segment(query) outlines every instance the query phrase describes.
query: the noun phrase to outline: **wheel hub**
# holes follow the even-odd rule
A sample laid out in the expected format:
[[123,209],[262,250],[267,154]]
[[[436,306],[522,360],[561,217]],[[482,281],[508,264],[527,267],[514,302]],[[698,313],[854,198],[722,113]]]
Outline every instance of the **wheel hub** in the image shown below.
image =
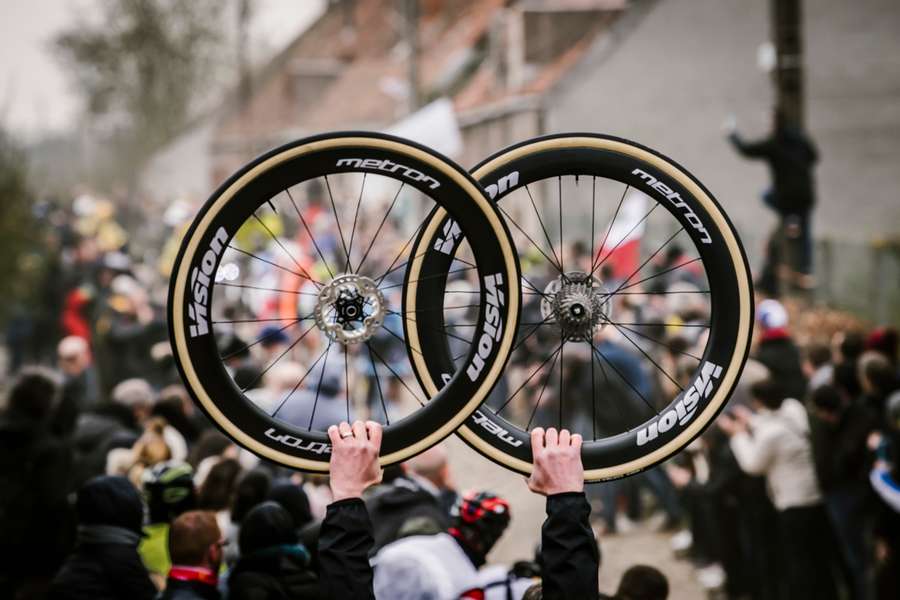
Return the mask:
[[573,271],[565,274],[552,281],[546,286],[541,303],[542,317],[548,322],[556,324],[564,340],[569,341],[592,341],[594,332],[605,326],[609,319],[611,307],[608,294],[601,281],[592,275],[579,271]]
[[371,338],[383,323],[386,307],[383,295],[371,278],[353,274],[345,274],[337,277],[322,287],[319,293],[314,311],[316,325],[333,341],[344,344],[352,344],[364,342]]

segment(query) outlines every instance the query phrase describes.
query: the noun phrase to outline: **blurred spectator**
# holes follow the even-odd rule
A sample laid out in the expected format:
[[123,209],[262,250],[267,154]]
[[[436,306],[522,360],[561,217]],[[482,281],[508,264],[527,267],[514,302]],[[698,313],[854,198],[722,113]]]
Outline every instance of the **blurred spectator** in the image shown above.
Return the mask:
[[757,304],[756,314],[758,333],[754,357],[767,368],[772,379],[780,385],[787,397],[798,399],[803,399],[806,388],[806,379],[802,369],[800,353],[788,330],[788,315],[783,305],[776,300],[766,299]]
[[815,474],[809,436],[810,429],[807,415],[802,405],[794,398],[785,398],[779,385],[771,379],[756,383],[751,390],[755,414],[744,408],[735,410],[736,418],[720,416],[718,423],[721,429],[731,437],[730,446],[740,467],[749,474],[765,475],[773,502],[778,511],[779,530],[787,569],[787,584],[791,598],[837,598],[835,582],[825,573],[834,563],[835,542]]
[[160,596],[160,600],[218,600],[220,596],[217,586],[219,568],[222,562],[222,548],[224,543],[213,513],[205,511],[189,511],[182,514],[172,522],[168,538],[168,551],[171,558],[172,566],[168,573],[165,589]]
[[879,327],[872,331],[866,339],[865,344],[866,350],[876,351],[884,356],[895,369],[898,365],[898,343],[900,343],[900,339],[898,339],[898,331],[892,327]]
[[772,185],[763,195],[763,202],[779,216],[782,236],[773,235],[767,250],[767,260],[757,284],[762,291],[777,296],[779,292],[779,266],[784,266],[794,271],[794,283],[803,288],[811,288],[812,256],[811,212],[816,201],[813,168],[818,160],[818,153],[811,139],[797,124],[789,123],[781,111],[777,108],[773,113],[773,131],[769,137],[750,143],[741,137],[732,122],[729,131],[729,139],[740,154],[748,158],[765,160],[771,171]]
[[857,374],[862,393],[862,398],[866,406],[881,419],[886,413],[886,400],[890,393],[898,388],[898,377],[893,367],[885,356],[875,351],[866,351],[859,357]]
[[77,546],[53,580],[48,596],[52,599],[73,599],[96,600],[127,598],[137,600],[156,598],[156,590],[137,552],[137,547],[142,535],[143,507],[140,495],[126,478],[102,476],[92,480],[79,490],[76,503],[78,521]]
[[190,465],[164,462],[153,465],[143,472],[142,479],[143,492],[147,503],[147,524],[144,529],[145,537],[140,544],[139,551],[144,564],[160,585],[167,575],[171,566],[171,562],[167,547],[167,541],[171,523],[181,514],[196,507],[196,496],[192,479],[193,473]]
[[865,407],[845,396],[834,386],[823,385],[812,390],[810,401],[812,410],[812,440],[816,471],[830,517],[850,576],[855,598],[864,599],[869,597],[867,581],[869,560],[865,534],[871,524],[868,480],[866,476],[869,459],[866,443],[868,437],[877,424],[872,415]]
[[636,565],[629,568],[622,576],[615,595],[615,600],[664,600],[668,597],[669,589],[668,581],[664,574],[654,567],[645,565]]
[[303,528],[313,521],[313,517],[310,506],[309,500],[302,487],[287,479],[274,481],[268,493],[267,500],[276,502],[289,513],[294,523],[294,527],[297,531]]
[[450,528],[444,533],[406,537],[383,547],[374,559],[376,566],[374,584],[375,594],[378,599],[448,598],[457,597],[468,589],[480,587],[478,569],[485,564],[487,554],[505,530],[509,522],[509,505],[505,500],[489,492],[473,492],[463,494],[454,507]]
[[241,473],[241,467],[237,460],[226,458],[217,461],[199,486],[197,498],[197,505],[199,509],[215,512],[220,531],[225,532],[230,521],[230,512],[231,502],[235,492],[237,481]]
[[232,564],[238,559],[238,544],[240,528],[243,521],[252,508],[266,500],[271,484],[271,475],[263,469],[254,469],[243,474],[238,480],[231,506],[230,521],[224,535],[228,541],[225,558],[227,564]]
[[57,351],[59,367],[64,376],[64,384],[79,410],[86,410],[94,408],[100,402],[100,392],[96,372],[93,366],[90,350],[88,343],[83,337],[69,336],[59,342]]
[[296,519],[276,501],[266,501],[253,508],[246,516],[241,526],[239,537],[240,557],[230,573],[228,582],[229,598],[235,600],[287,600],[297,598],[317,598],[324,597],[319,589],[318,576],[310,569],[310,555],[306,548],[299,543]]
[[6,409],[0,416],[0,553],[4,558],[0,563],[0,596],[12,597],[17,589],[40,590],[60,565],[70,547],[72,520],[66,499],[70,474],[71,456],[67,443],[51,433],[50,426],[59,402],[59,379],[51,371],[36,367],[26,367],[20,372],[9,390]]
[[[453,505],[450,499],[455,500],[456,494],[451,488],[447,463],[446,449],[441,446],[437,446],[403,464],[399,473],[389,481],[373,489],[366,498],[366,505],[374,525],[374,553],[405,535],[430,534],[446,531],[450,524],[450,510]],[[430,476],[422,476],[423,471]]]
[[808,381],[808,389],[811,392],[824,385],[830,384],[833,380],[834,374],[834,366],[832,362],[831,350],[827,345],[818,343],[810,343],[806,349],[803,365],[803,372]]

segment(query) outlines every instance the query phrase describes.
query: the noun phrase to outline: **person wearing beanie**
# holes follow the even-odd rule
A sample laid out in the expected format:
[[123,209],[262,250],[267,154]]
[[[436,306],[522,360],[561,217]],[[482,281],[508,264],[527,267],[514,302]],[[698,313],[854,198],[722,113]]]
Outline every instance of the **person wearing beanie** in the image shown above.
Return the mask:
[[128,598],[132,600],[149,600],[155,597],[157,592],[137,552],[137,547],[142,535],[143,505],[140,494],[125,477],[100,476],[91,480],[79,490],[76,502],[78,523],[76,547],[52,581],[48,596],[51,600],[98,600]]
[[239,535],[240,558],[229,575],[228,586],[230,600],[259,600],[316,599],[325,597],[321,592],[317,576],[310,566],[310,555],[305,546],[299,543],[296,519],[279,503],[271,500],[262,503],[250,510],[243,521]]
[[167,576],[165,589],[159,600],[219,600],[218,573],[222,562],[224,542],[214,513],[210,511],[187,511],[176,518],[169,528],[167,545],[172,564]]

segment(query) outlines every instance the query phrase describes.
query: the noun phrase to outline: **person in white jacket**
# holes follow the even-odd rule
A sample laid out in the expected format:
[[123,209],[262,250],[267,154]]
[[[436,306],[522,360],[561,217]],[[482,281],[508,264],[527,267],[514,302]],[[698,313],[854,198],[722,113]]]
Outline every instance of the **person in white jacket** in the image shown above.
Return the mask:
[[810,599],[827,600],[837,597],[837,579],[840,569],[837,560],[837,548],[814,469],[808,416],[802,404],[794,398],[786,398],[775,381],[767,379],[751,385],[750,393],[753,412],[742,406],[734,408],[734,417],[723,415],[718,420],[719,427],[730,437],[730,447],[741,469],[748,474],[765,476],[770,496],[778,512],[780,540],[787,577],[788,595],[792,600]]

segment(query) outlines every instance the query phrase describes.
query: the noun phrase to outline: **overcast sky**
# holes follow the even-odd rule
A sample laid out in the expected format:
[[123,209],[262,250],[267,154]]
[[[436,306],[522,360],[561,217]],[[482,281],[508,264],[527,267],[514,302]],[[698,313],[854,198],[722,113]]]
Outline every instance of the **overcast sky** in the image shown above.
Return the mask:
[[[56,33],[82,18],[97,14],[97,0],[0,0],[0,85],[0,120],[17,134],[31,138],[46,133],[63,129],[72,124],[78,112],[78,99],[73,93],[62,69],[50,50],[50,42]],[[254,19],[251,26],[251,44],[257,51],[256,59],[262,59],[280,49],[319,15],[326,0],[254,0]]]

